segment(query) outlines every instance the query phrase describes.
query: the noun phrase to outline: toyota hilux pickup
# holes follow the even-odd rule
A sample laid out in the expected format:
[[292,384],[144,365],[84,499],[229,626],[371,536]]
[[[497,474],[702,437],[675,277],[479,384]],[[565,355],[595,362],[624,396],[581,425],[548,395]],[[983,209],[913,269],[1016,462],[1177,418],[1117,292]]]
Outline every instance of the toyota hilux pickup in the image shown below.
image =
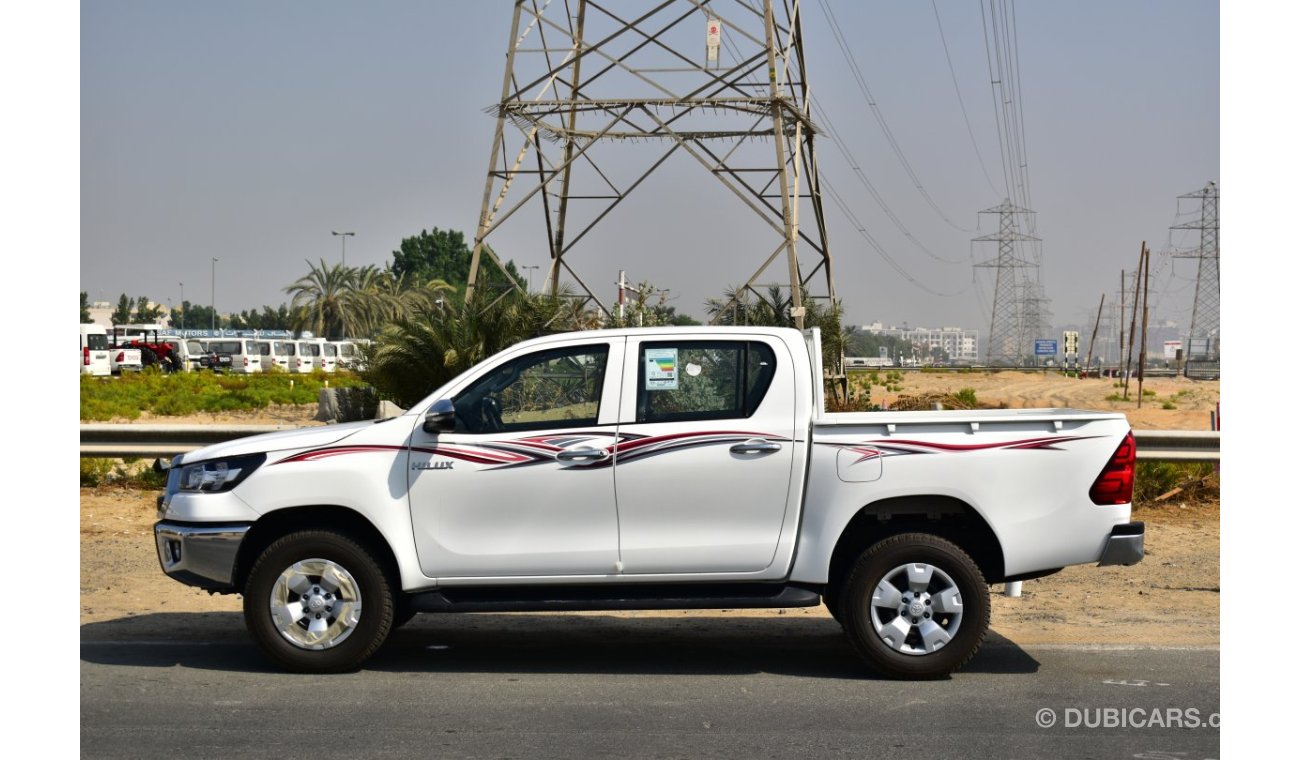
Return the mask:
[[1123,414],[1066,409],[826,413],[819,333],[814,330],[697,327],[592,331],[553,335],[519,343],[468,370],[398,417],[257,435],[199,449],[174,458],[154,531],[162,571],[179,581],[215,592],[242,594],[246,626],[265,656],[285,670],[320,673],[356,670],[379,649],[391,631],[418,613],[807,607],[824,603],[866,665],[889,678],[943,678],[974,657],[990,624],[989,584],[1043,577],[1073,564],[1130,565],[1143,559],[1144,525],[1130,519],[1136,445]]

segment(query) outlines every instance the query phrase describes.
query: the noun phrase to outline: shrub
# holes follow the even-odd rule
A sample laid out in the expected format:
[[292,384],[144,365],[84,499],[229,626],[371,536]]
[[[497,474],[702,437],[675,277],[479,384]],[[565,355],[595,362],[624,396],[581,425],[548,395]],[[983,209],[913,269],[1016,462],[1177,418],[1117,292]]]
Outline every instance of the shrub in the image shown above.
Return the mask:
[[106,482],[113,469],[113,461],[109,459],[82,457],[80,461],[80,486],[85,487],[96,487]]
[[1183,488],[1187,498],[1196,498],[1206,496],[1218,496],[1218,479],[1209,477],[1215,474],[1215,466],[1211,463],[1202,463],[1138,461],[1136,467],[1134,490],[1134,504],[1149,503],[1159,496],[1178,488]]
[[972,388],[962,388],[953,395],[956,399],[972,408],[978,407],[978,403],[975,390]]

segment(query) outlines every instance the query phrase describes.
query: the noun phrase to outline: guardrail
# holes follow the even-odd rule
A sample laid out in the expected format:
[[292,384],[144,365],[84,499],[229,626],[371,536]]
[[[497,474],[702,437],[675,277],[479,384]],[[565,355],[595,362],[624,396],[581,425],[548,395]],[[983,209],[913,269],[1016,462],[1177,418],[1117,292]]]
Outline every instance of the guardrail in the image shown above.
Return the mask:
[[[140,458],[169,457],[205,446],[256,434],[297,428],[289,425],[225,425],[111,424],[82,424],[80,438],[80,456],[85,457],[135,457]],[[1160,461],[1216,462],[1220,460],[1220,434],[1216,431],[1184,431],[1134,430],[1138,459]]]
[[1158,461],[1220,462],[1220,433],[1216,431],[1134,430],[1138,459]]

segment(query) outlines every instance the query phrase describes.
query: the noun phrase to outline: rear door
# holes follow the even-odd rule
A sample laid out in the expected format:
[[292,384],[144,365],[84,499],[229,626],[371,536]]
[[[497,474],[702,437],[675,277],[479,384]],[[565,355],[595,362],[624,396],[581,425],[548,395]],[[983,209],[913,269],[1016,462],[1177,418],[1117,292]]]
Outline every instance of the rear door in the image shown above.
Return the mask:
[[669,340],[629,338],[615,471],[622,562],[625,574],[757,573],[771,566],[786,518],[797,510],[790,488],[795,448],[795,383],[793,362],[783,342],[765,335],[733,339],[726,334],[718,338],[692,336]]

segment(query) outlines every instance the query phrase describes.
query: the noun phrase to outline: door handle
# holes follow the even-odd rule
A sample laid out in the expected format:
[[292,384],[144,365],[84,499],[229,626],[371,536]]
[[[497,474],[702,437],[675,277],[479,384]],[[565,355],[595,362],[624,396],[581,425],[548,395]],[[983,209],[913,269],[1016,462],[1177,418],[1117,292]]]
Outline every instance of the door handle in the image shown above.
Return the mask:
[[778,451],[782,448],[780,444],[762,439],[752,439],[733,445],[730,449],[731,452],[739,454],[762,453],[769,453]]
[[565,462],[590,462],[603,461],[609,458],[611,453],[606,450],[588,447],[567,449],[561,451],[556,454],[556,459]]

